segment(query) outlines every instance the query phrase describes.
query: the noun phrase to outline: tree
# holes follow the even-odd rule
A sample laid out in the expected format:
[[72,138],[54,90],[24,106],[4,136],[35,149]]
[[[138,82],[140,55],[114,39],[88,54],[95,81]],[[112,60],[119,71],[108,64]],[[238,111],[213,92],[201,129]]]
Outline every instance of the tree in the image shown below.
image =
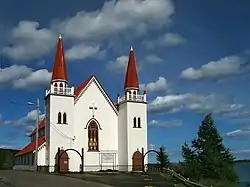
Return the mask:
[[212,117],[212,113],[206,115],[199,128],[197,133],[198,137],[193,140],[192,144],[190,149],[186,143],[182,147],[182,155],[184,159],[182,163],[184,168],[185,173],[187,173],[191,179],[191,174],[195,174],[198,179],[203,178],[220,179],[232,182],[237,182],[238,180],[237,174],[234,170],[234,158],[231,153],[230,150],[225,148],[223,144],[223,140],[219,134],[217,129],[214,123]]
[[168,156],[166,150],[164,146],[161,146],[162,150],[162,156],[161,156],[157,154],[157,159],[156,157],[158,164],[162,163],[162,165],[164,168],[168,168],[170,165],[169,157]]

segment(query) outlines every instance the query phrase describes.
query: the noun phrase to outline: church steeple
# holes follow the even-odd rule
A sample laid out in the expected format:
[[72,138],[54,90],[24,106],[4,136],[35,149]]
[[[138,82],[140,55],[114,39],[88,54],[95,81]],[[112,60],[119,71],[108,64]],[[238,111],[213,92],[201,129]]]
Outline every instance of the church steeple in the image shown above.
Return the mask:
[[68,76],[67,72],[65,59],[64,54],[63,44],[62,37],[63,36],[59,35],[57,44],[57,48],[55,56],[54,65],[52,76],[52,82],[59,81],[63,81],[68,82]]
[[68,87],[68,76],[67,72],[66,63],[64,55],[64,51],[62,37],[63,36],[59,35],[57,43],[57,46],[54,61],[54,65],[53,69],[51,82],[50,87],[50,89],[46,90],[46,96],[48,96],[50,94],[54,94],[63,96],[64,95],[69,95],[73,96],[74,94],[74,86]]
[[129,101],[137,102],[141,102],[145,103],[146,101],[146,92],[144,91],[143,93],[139,93],[139,83],[136,65],[136,61],[134,51],[132,47],[131,46],[129,57],[126,74],[125,76],[124,87],[124,96],[120,97],[120,95],[118,95],[118,104],[120,104]]
[[134,51],[132,47],[131,45],[131,47],[129,57],[127,68],[126,76],[125,79],[124,88],[125,92],[128,90],[132,89],[135,90],[139,90],[139,84],[137,72],[135,56]]

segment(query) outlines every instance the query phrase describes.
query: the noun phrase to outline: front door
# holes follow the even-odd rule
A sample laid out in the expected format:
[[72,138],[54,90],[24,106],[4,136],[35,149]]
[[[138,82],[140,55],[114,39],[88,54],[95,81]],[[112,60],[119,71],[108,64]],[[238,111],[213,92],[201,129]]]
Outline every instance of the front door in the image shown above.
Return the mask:
[[142,171],[142,154],[138,151],[137,151],[133,154],[132,161],[132,171]]
[[[69,158],[67,152],[65,152],[62,150],[60,150],[60,156],[61,154],[60,159],[60,172],[68,172],[69,170]],[[58,163],[57,160],[57,156],[56,159],[56,163],[55,161],[56,165]]]

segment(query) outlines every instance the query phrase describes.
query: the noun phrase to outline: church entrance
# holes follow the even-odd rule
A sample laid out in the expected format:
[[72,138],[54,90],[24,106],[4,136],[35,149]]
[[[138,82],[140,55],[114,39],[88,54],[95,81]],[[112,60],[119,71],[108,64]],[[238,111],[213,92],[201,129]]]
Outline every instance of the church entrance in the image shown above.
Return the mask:
[[[60,159],[60,171],[58,172],[68,172],[69,170],[69,158],[67,152],[63,150],[60,150],[60,156],[61,154]],[[58,162],[58,156],[56,156],[55,160],[56,166]],[[56,167],[56,172],[58,169],[58,167]]]
[[137,151],[133,154],[132,161],[132,171],[142,171],[142,161],[143,157],[141,153],[139,152],[141,151]]

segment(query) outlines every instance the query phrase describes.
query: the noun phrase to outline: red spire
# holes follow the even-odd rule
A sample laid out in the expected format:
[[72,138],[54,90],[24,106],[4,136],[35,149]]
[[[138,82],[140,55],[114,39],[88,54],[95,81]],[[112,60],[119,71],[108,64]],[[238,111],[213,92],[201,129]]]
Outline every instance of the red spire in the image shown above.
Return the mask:
[[62,36],[60,35],[59,34],[57,46],[57,50],[55,56],[53,71],[52,76],[52,81],[59,80],[61,80],[68,81],[68,77],[66,68],[66,64],[64,56],[64,52],[63,45]]
[[133,48],[131,46],[130,52],[129,59],[127,67],[127,70],[125,80],[124,87],[125,91],[130,88],[135,89],[139,89],[139,83],[137,73],[135,57]]

